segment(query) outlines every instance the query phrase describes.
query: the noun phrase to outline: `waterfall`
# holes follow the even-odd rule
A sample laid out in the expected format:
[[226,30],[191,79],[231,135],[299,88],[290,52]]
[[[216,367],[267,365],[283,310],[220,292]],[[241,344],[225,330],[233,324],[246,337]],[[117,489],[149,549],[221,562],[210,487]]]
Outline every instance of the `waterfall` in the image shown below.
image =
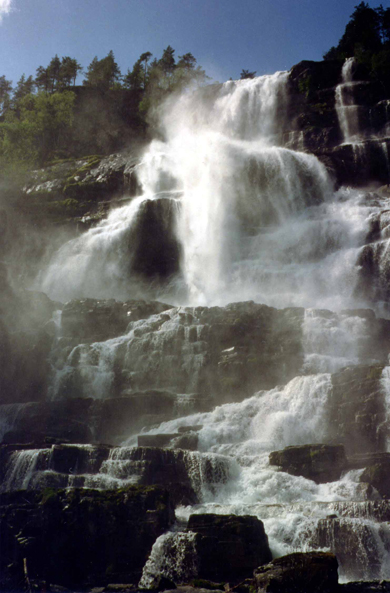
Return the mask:
[[[52,297],[61,301],[84,297],[129,299],[148,294],[177,303],[204,304],[251,298],[279,306],[281,292],[285,294],[284,304],[293,304],[293,290],[312,263],[312,237],[308,238],[307,231],[317,234],[316,226],[328,226],[328,221],[322,223],[321,208],[332,201],[332,185],[325,168],[314,156],[280,147],[287,109],[287,72],[269,76],[227,83],[214,90],[211,97],[204,91],[182,96],[173,106],[166,108],[162,123],[166,140],[152,142],[136,172],[144,194],[112,212],[106,220],[61,247],[39,279],[39,287]],[[263,294],[271,267],[267,258],[277,244],[275,278],[277,284],[268,295]],[[286,227],[294,227],[293,246],[286,235]],[[291,262],[291,250],[302,252],[297,254],[298,267]],[[152,215],[157,208],[163,209],[158,214],[159,226]],[[153,228],[153,243],[151,247],[147,228]],[[295,304],[307,301],[303,295]]]
[[336,88],[335,94],[336,102],[336,110],[339,121],[340,128],[342,132],[344,142],[348,143],[358,139],[359,131],[359,119],[358,106],[354,104],[354,98],[353,89],[354,85],[353,78],[353,74],[355,63],[354,58],[347,58],[343,65],[341,75],[342,81]]
[[[63,301],[83,297],[128,299],[148,297],[178,305],[224,305],[231,301],[252,300],[277,307],[296,306],[336,309],[359,307],[369,305],[355,291],[359,278],[358,257],[369,228],[369,217],[378,205],[364,205],[361,192],[342,189],[335,193],[325,167],[312,155],[281,147],[288,103],[287,72],[249,80],[233,81],[184,95],[165,107],[162,118],[162,132],[166,140],[152,141],[137,168],[137,175],[143,194],[121,207],[113,209],[105,220],[60,248],[41,275],[38,284],[52,298]],[[343,68],[343,85],[350,84],[354,64],[348,59]],[[360,154],[357,145],[355,152],[357,159]]]
[[[270,465],[269,453],[286,447],[331,442],[332,374],[346,366],[368,363],[375,316],[355,309],[376,306],[379,298],[362,292],[365,247],[370,247],[370,264],[385,287],[389,273],[387,218],[383,213],[386,198],[367,199],[363,192],[342,187],[336,192],[325,167],[315,156],[304,153],[304,133],[294,133],[290,141],[299,146],[300,152],[282,146],[288,109],[287,72],[248,80],[232,81],[178,97],[163,107],[160,140],[154,140],[143,154],[136,171],[142,194],[111,210],[105,220],[60,247],[36,282],[53,299],[64,301],[74,298],[155,298],[173,305],[162,312],[128,323],[115,338],[61,336],[50,358],[53,371],[48,399],[94,398],[99,406],[112,397],[135,406],[129,410],[139,422],[120,431],[122,446],[111,448],[104,458],[85,449],[83,466],[56,467],[53,448],[12,452],[4,483],[7,490],[78,486],[105,489],[148,483],[149,475],[169,488],[180,478],[198,504],[187,502],[175,510],[180,521],[197,512],[252,514],[263,520],[274,556],[300,550],[331,549],[339,554],[342,578],[390,578],[385,552],[389,547],[389,530],[384,517],[371,514],[367,498],[380,496],[359,481],[363,470],[346,471],[337,481],[321,484]],[[157,539],[144,570],[141,587],[151,587],[156,573],[183,582],[196,574],[194,533],[170,532]],[[296,369],[264,384],[259,384],[236,396],[241,401],[212,407],[229,399],[230,368],[235,379],[236,368],[263,370],[257,354],[266,343],[268,360],[288,367],[281,355],[286,344],[298,350]],[[353,58],[344,63],[341,82],[336,89],[336,107],[344,142],[351,142],[357,168],[364,158],[364,146],[357,143],[359,131],[358,108],[354,103]],[[265,327],[262,316],[227,308],[229,315],[219,313],[218,306],[249,300],[276,308],[303,307],[305,311],[288,311],[294,321],[280,340],[270,343],[279,318],[265,307],[273,323]],[[136,446],[137,434],[182,436],[180,429],[196,426],[197,451],[178,450],[167,438],[167,450]],[[150,390],[179,394],[167,412],[144,404]],[[344,532],[358,553],[352,568],[337,539]],[[235,338],[239,332],[251,334],[242,319],[247,315],[260,329],[252,344]],[[381,386],[390,411],[390,367],[384,368]],[[11,430],[19,410],[6,409],[1,432]],[[176,481],[155,476],[169,465]],[[209,398],[203,408],[191,405],[191,396]],[[114,422],[119,407],[107,408],[108,422]],[[373,239],[374,229],[387,243]],[[388,146],[381,144],[388,162]],[[226,363],[228,373],[218,371]]]

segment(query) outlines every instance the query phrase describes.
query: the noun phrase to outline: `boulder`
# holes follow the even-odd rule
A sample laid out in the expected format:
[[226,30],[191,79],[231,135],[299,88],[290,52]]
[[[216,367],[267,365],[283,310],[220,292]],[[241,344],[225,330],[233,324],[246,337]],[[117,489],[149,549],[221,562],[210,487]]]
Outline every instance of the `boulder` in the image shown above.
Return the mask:
[[184,451],[179,450],[177,451],[152,447],[134,447],[132,448],[127,448],[118,459],[117,466],[115,472],[121,471],[121,461],[125,462],[123,465],[123,473],[117,474],[117,477],[125,478],[132,476],[136,479],[138,484],[145,486],[149,485],[158,484],[162,485],[170,491],[172,501],[175,505],[184,504],[196,504],[199,500],[196,486],[189,471],[195,466],[203,461],[191,457]]
[[251,576],[254,570],[259,564],[268,562],[272,558],[263,524],[260,520],[252,516],[219,515],[209,514],[190,516],[187,527],[189,531],[196,533],[197,572],[199,578],[218,582],[227,581],[231,584],[236,584]]
[[2,535],[1,578],[2,589],[9,590],[12,586],[18,590],[23,582],[24,564],[30,579],[46,580],[46,588],[52,583],[67,587],[103,586],[109,583],[138,582],[141,572],[154,542],[173,523],[174,515],[168,493],[159,486],[144,487],[129,487],[113,491],[106,491],[75,489],[68,491],[56,491],[49,489],[39,492],[3,494],[0,500],[0,530]]
[[390,497],[390,457],[388,454],[387,456],[366,468],[360,477],[360,481],[368,483],[376,489],[382,498],[389,499]]
[[296,553],[281,557],[276,559],[264,566],[257,568],[254,573],[255,587],[256,593],[292,593],[296,591],[298,593],[335,593],[338,589],[338,563],[336,558],[333,554],[321,552],[311,552],[307,553]]
[[341,473],[347,466],[347,461],[343,445],[334,445],[312,444],[314,445],[291,446],[279,451],[272,452],[269,457],[270,464],[279,466],[284,471],[292,475],[301,476],[319,483],[325,483],[335,481],[340,479]]

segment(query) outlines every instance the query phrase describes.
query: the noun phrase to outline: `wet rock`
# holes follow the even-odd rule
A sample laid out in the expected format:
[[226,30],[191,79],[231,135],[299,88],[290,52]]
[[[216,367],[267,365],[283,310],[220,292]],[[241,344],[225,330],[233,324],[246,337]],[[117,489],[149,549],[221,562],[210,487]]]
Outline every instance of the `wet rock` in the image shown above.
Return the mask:
[[328,415],[329,437],[330,441],[344,444],[347,455],[361,454],[386,450],[386,436],[384,432],[378,429],[385,421],[384,393],[381,381],[383,365],[377,365],[367,366],[363,365],[343,369],[332,375],[332,383],[333,387],[328,406]]
[[[335,554],[342,569],[344,578],[348,580],[357,579],[366,580],[380,578],[381,570],[381,551],[383,544],[388,545],[388,539],[380,526],[379,529],[379,538],[374,538],[371,526],[366,522],[347,519],[340,517],[336,519],[319,519],[316,534],[311,543],[315,548],[328,548]],[[379,541],[383,536],[383,542]]]
[[[136,476],[137,483],[144,486],[156,484],[162,485],[170,490],[172,501],[175,505],[184,504],[194,504],[198,502],[198,493],[195,491],[193,482],[190,475],[191,460],[184,451],[175,451],[167,449],[162,449],[154,447],[134,447],[126,451],[120,459],[127,460],[124,469],[124,474],[118,474],[118,477],[123,477],[131,475]],[[120,471],[120,465],[118,465],[118,471]]]
[[390,462],[390,453],[386,452],[373,452],[369,453],[362,453],[348,456],[348,469],[362,469],[379,464],[383,463]]
[[28,215],[30,219],[39,218],[39,213],[44,211],[46,220],[53,222],[61,222],[74,221],[86,225],[106,215],[110,206],[125,195],[128,199],[140,194],[140,187],[135,174],[134,169],[138,161],[137,152],[112,153],[105,157],[92,155],[77,159],[70,159],[64,162],[60,162],[31,172],[21,192],[21,198],[18,203],[19,208]]
[[140,435],[138,437],[138,447],[158,447],[162,448],[167,447],[177,449],[196,451],[198,447],[198,435],[194,432],[187,431],[181,434],[180,433],[172,434],[162,434]]
[[366,187],[371,182],[375,182],[386,185],[389,181],[389,174],[387,166],[386,152],[384,146],[390,146],[390,139],[379,140],[367,140],[356,145],[350,144],[342,144],[333,148],[329,151],[321,151],[329,159],[336,174],[336,180],[339,185],[348,185],[356,187]]
[[363,582],[352,582],[340,584],[339,587],[340,593],[390,593],[390,581],[379,580],[381,581]]
[[[49,442],[88,443],[106,443],[119,444],[134,434],[138,433],[143,429],[173,418],[179,414],[178,395],[170,392],[154,390],[150,391],[132,393],[125,397],[97,401],[90,398],[73,398],[42,402],[33,402],[22,404],[0,405],[0,416],[3,421],[0,427],[0,443],[36,443]],[[201,411],[204,405],[203,401],[192,397],[186,408],[188,413]]]
[[70,474],[84,474],[88,473],[93,474],[99,471],[103,462],[108,459],[111,447],[103,445],[82,447],[75,445],[53,445],[50,460],[50,469],[56,472]]
[[279,466],[284,471],[292,475],[301,476],[319,483],[325,483],[335,481],[340,479],[341,473],[347,466],[347,462],[343,445],[334,445],[312,444],[314,445],[291,446],[279,451],[272,452],[269,457],[270,464]]
[[209,593],[210,591],[211,590],[216,592],[214,593],[221,593],[225,590],[224,589],[205,587],[200,586],[196,586],[182,585],[184,586],[179,586],[173,589],[172,588],[167,590],[166,589],[166,593]]
[[149,435],[138,435],[138,447],[158,447],[162,448],[170,444],[172,439],[177,438],[180,434],[153,434]]
[[196,432],[202,429],[203,427],[203,425],[189,425],[187,426],[182,426],[178,427],[178,433],[182,434],[183,433],[192,432]]
[[[181,394],[181,414],[193,411],[187,404],[207,399],[207,410],[216,403],[239,400],[262,388],[267,389],[286,382],[299,373],[303,363],[302,328],[304,310],[299,308],[280,310],[250,302],[236,303],[223,307],[198,307],[174,308],[160,303],[136,301],[124,302],[87,300],[69,302],[63,309],[63,332],[72,339],[62,338],[52,355],[53,365],[59,370],[67,368],[57,387],[57,397],[109,397],[126,396],[146,390],[161,390]],[[105,393],[95,395],[101,381],[94,381],[102,356],[103,364],[112,374]],[[108,347],[89,342],[125,333],[125,318],[129,313],[130,325],[124,338]],[[76,341],[81,339],[85,342],[78,346]],[[132,320],[143,322],[130,324]]]
[[52,301],[42,292],[15,290],[11,285],[8,279],[8,269],[0,264],[0,369],[0,404],[16,403],[44,400],[47,394],[48,382],[50,367],[48,360],[54,336],[52,330],[48,330],[48,324],[52,318],[54,312],[60,308],[61,304]]
[[212,580],[217,582],[226,581],[233,583],[237,583],[252,575],[253,569],[261,563],[268,562],[272,557],[262,522],[255,517],[249,516],[221,515],[206,514],[202,515],[191,515],[188,524],[188,530],[197,533],[196,542],[198,574],[198,578]]
[[170,448],[171,447],[175,449],[180,449],[192,451],[196,451],[198,448],[198,442],[199,440],[197,432],[186,432],[186,433],[179,435],[171,440]]
[[66,401],[29,403],[17,407],[10,430],[3,436],[3,443],[43,443],[47,439],[52,439],[64,442],[83,443],[89,443],[94,441],[93,435],[89,425],[88,416],[92,400],[75,399]]
[[302,593],[333,593],[338,590],[338,563],[336,558],[333,554],[320,552],[312,552],[308,553],[296,553],[281,557],[264,566],[257,568],[254,573],[255,585],[257,593],[274,593],[291,592],[296,591]]
[[73,300],[69,302],[63,307],[61,320],[63,335],[78,338],[85,340],[106,340],[124,333],[130,321],[134,321],[147,318],[171,308],[171,306],[162,303],[142,301],[129,301],[124,303],[116,301],[113,299],[99,300],[93,299],[84,299],[82,300]]
[[2,545],[1,571],[3,582],[10,576],[8,566],[12,561],[16,566],[20,575],[23,571],[23,558],[25,558],[30,579],[44,579],[48,585],[52,582],[65,586],[105,585],[109,582],[137,582],[146,559],[156,538],[170,526],[174,518],[168,494],[163,488],[157,486],[148,488],[130,487],[114,491],[81,490],[61,491],[46,490],[40,493],[24,493],[4,494],[0,497]]
[[360,481],[369,483],[372,486],[378,491],[381,497],[388,499],[390,498],[390,457],[388,454],[387,456],[366,468],[360,477]]

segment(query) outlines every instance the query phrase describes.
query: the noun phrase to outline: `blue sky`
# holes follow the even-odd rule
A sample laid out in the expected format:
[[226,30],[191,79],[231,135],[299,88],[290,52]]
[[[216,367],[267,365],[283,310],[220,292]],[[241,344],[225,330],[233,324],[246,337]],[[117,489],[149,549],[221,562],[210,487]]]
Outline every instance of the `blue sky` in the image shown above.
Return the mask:
[[[123,74],[135,63],[141,53],[149,50],[158,59],[168,44],[176,49],[176,56],[190,51],[210,76],[220,81],[238,77],[242,69],[257,71],[258,75],[288,69],[303,59],[320,60],[324,52],[337,43],[358,0],[0,0],[0,72],[15,84],[23,73],[34,76],[38,65],[46,66],[54,55],[75,57],[85,69],[96,54],[101,59],[112,49]],[[390,0],[381,2],[386,9],[390,5]],[[380,2],[369,2],[375,8]]]

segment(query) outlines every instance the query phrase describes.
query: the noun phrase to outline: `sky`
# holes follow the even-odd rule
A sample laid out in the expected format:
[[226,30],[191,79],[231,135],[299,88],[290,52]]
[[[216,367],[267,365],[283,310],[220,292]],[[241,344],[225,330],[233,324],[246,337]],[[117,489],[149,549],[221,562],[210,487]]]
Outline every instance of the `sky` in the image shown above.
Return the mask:
[[[242,69],[256,71],[258,75],[289,69],[301,60],[321,60],[323,53],[338,42],[355,7],[361,0],[0,0],[0,73],[15,84],[23,74],[35,76],[37,66],[46,66],[55,55],[75,57],[85,70],[94,57],[103,58],[112,49],[123,75],[132,66],[142,53],[149,51],[159,59],[164,49],[170,44],[178,56],[190,51],[212,79],[222,82],[231,78],[238,78]],[[381,0],[384,8],[390,7],[390,0]],[[379,4],[379,0],[368,4],[374,8]]]

